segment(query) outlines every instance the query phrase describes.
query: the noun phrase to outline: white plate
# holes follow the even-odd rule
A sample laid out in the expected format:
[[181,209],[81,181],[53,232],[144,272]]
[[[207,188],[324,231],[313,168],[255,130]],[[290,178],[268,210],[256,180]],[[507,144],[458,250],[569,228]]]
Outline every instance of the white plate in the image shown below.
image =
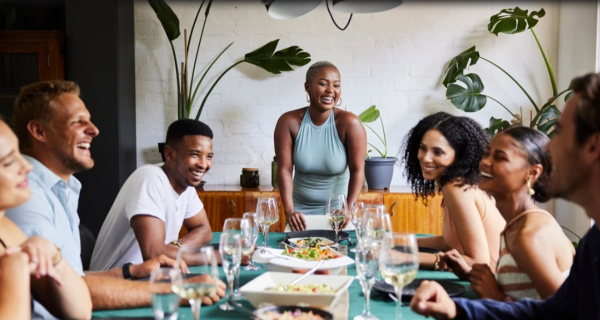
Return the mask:
[[[316,266],[319,261],[306,261],[301,259],[285,256],[282,255],[283,249],[276,249],[272,248],[268,251],[273,254],[273,258],[269,259],[265,264],[265,268],[269,271],[284,272],[292,272],[295,270],[307,270]],[[341,255],[342,257],[326,260],[318,270],[329,270],[330,275],[338,275],[343,267],[354,264],[354,260],[347,256]],[[339,254],[336,250],[330,249],[335,253]]]
[[274,287],[279,284],[285,284],[290,283],[301,275],[296,274],[273,272],[266,272],[246,284],[240,288],[240,292],[244,295],[253,306],[258,308],[260,303],[265,302],[277,305],[291,305],[306,304],[316,307],[328,307],[334,304],[348,288],[352,283],[355,277],[349,276],[311,275],[299,282],[300,285],[315,284],[326,284],[337,290],[337,293],[328,294],[306,293],[287,293],[271,291],[265,291],[264,289],[270,287]]
[[[330,240],[330,239],[318,237],[313,237],[321,239],[321,246],[327,246],[336,247],[340,245],[338,244],[334,244],[334,241]],[[307,238],[291,238],[287,240],[290,243],[298,244],[298,241],[304,239],[309,239]]]

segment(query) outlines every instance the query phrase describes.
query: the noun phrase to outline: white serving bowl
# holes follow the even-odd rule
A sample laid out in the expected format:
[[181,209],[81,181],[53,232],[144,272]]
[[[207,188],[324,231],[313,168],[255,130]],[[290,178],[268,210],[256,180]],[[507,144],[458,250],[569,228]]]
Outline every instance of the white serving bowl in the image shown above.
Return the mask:
[[[267,271],[282,272],[287,272],[291,273],[295,271],[300,272],[309,270],[317,265],[318,261],[307,261],[282,255],[283,249],[267,248],[264,254],[260,253],[261,249],[256,250],[254,257],[255,261],[259,263],[263,263]],[[341,271],[343,267],[354,264],[354,260],[348,256],[342,255],[340,257],[333,259],[325,260],[323,264],[319,269],[319,271],[327,270],[330,275],[338,275]],[[336,251],[330,248],[334,253]]]
[[288,284],[302,275],[296,274],[276,272],[266,272],[246,284],[239,290],[248,300],[254,307],[258,308],[260,303],[265,302],[280,306],[283,305],[291,305],[306,304],[315,307],[328,307],[334,304],[348,288],[354,279],[352,276],[310,275],[298,283],[299,285],[318,284],[327,284],[338,291],[330,294],[308,293],[290,293],[271,291],[265,291],[266,288],[275,287],[279,284]]

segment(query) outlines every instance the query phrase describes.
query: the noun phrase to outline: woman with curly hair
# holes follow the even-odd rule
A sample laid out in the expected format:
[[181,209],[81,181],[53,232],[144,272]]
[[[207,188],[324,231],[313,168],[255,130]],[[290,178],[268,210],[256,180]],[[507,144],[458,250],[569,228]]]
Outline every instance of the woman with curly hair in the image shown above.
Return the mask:
[[[403,159],[405,166],[405,174],[413,192],[427,205],[428,198],[441,191],[443,197],[443,236],[417,239],[419,246],[438,249],[442,251],[457,250],[469,266],[475,263],[484,263],[494,267],[498,258],[500,245],[500,233],[506,224],[496,207],[494,199],[479,189],[479,164],[489,140],[486,132],[474,120],[464,117],[456,117],[440,111],[423,119],[409,132],[405,142]],[[421,265],[435,270],[444,269],[445,265],[440,262],[442,254],[420,253]]]
[[480,297],[502,301],[526,298],[537,299],[545,299],[554,294],[569,274],[575,252],[573,246],[551,214],[537,206],[534,202],[545,202],[549,200],[546,189],[551,168],[550,155],[544,148],[549,140],[547,136],[539,131],[528,127],[517,126],[504,130],[493,138],[480,164],[481,178],[479,186],[496,199],[496,204],[501,214],[508,222],[502,234],[500,258],[494,275],[488,266],[476,264],[469,267],[455,249],[448,252],[441,258],[458,276],[471,282],[471,286]]

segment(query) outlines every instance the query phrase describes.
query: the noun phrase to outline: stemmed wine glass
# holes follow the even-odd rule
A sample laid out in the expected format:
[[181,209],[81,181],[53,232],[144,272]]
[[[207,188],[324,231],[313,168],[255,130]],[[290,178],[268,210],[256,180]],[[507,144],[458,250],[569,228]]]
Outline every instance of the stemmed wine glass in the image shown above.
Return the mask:
[[174,269],[180,270],[180,262],[183,259],[194,264],[199,273],[210,276],[210,281],[204,282],[196,282],[185,280],[179,277],[177,282],[173,284],[174,290],[181,298],[188,299],[192,309],[194,320],[200,320],[201,302],[204,297],[209,297],[216,294],[219,276],[218,271],[216,255],[211,245],[198,246],[190,245],[184,245],[178,249]]
[[[350,208],[351,222],[354,226],[355,231],[357,239],[357,242],[361,241],[363,230],[363,225],[362,220],[364,212],[364,203],[355,201],[351,203]],[[354,252],[353,249],[350,251]]]
[[152,296],[152,307],[155,320],[176,320],[178,317],[178,313],[180,301],[180,297],[173,289],[182,282],[182,277],[181,270],[164,267],[152,270],[150,278],[150,289]]
[[396,316],[396,320],[401,319],[402,293],[403,288],[414,280],[417,274],[419,265],[417,240],[415,234],[397,233],[391,232],[385,234],[382,242],[379,260],[379,266],[381,274],[386,282],[394,287],[397,299]]
[[339,223],[345,220],[348,214],[346,199],[346,195],[342,194],[330,194],[327,202],[326,211],[326,217],[334,223],[335,235],[335,243],[339,242],[338,241],[338,235]]
[[259,225],[262,227],[264,240],[263,245],[263,249],[268,246],[268,239],[269,227],[274,224],[278,222],[279,216],[276,199],[273,197],[259,197],[257,202],[257,206],[256,211]]
[[225,311],[234,310],[234,307],[229,304],[227,300],[233,297],[235,270],[240,267],[242,253],[241,234],[229,233],[225,232],[221,234],[219,250],[222,260],[222,265],[228,281],[229,294],[225,303],[222,303],[219,307],[220,309]]
[[379,319],[370,313],[370,299],[371,289],[375,282],[379,269],[379,252],[378,248],[365,246],[365,244],[359,241],[357,244],[355,252],[356,270],[365,299],[365,305],[362,314],[358,315],[353,318],[355,320],[377,320]]
[[[249,220],[250,222],[251,229],[252,235],[252,252],[249,252],[250,255],[254,250],[254,246],[257,240],[259,232],[258,215],[254,212],[247,212],[243,214],[243,218]],[[251,260],[249,265],[243,268],[245,270],[250,271],[259,270],[262,268],[261,267],[254,264],[254,260],[252,254],[251,256]]]
[[[223,232],[227,232],[232,233],[239,234],[241,238],[242,252],[242,256],[251,255],[254,249],[253,232],[250,220],[245,218],[229,218],[225,220],[223,228]],[[239,273],[240,269],[238,267],[235,271],[235,284],[233,294],[232,296],[233,300],[239,300],[244,298],[239,291]]]

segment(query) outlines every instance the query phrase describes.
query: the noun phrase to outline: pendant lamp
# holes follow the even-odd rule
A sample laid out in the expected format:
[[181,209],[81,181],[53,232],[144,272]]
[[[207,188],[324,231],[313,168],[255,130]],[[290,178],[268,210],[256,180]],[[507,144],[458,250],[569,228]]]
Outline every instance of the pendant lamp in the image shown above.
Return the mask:
[[279,20],[284,20],[293,19],[301,16],[311,11],[317,7],[323,0],[260,0],[266,8],[270,17]]
[[333,9],[339,12],[356,14],[357,13],[373,13],[385,11],[392,9],[402,4],[404,2],[401,0],[333,0]]

